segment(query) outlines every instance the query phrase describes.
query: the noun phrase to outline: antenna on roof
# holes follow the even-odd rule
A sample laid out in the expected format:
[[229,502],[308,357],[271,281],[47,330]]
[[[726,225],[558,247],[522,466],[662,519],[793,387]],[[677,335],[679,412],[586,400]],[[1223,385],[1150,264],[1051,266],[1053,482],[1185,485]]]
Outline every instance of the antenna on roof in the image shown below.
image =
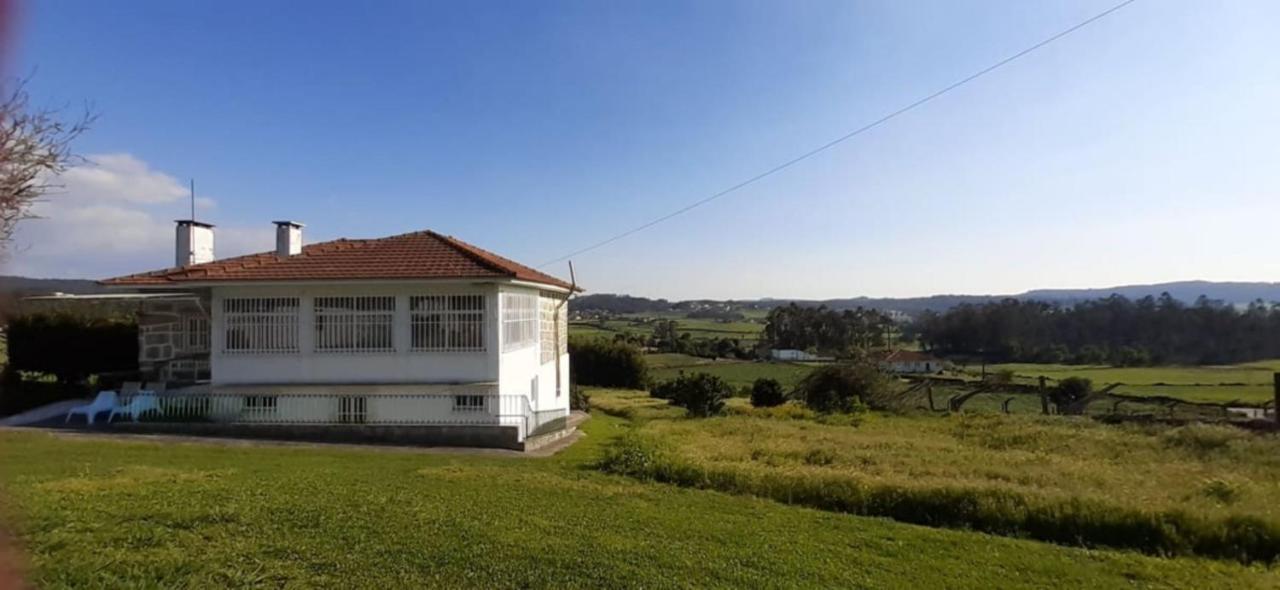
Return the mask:
[[196,220],[195,203],[195,189],[194,178],[190,178],[190,201],[191,219],[193,222]]

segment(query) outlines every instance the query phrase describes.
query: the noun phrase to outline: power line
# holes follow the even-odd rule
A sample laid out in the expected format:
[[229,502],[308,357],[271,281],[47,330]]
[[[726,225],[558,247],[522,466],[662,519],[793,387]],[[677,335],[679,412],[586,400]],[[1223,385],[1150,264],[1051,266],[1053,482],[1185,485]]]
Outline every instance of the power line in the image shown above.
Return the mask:
[[878,119],[783,163],[723,190],[674,211],[599,242],[539,265],[542,268],[599,248],[637,233],[727,195],[812,157],[927,103],[1077,31],[1088,26],[1137,1],[1125,0],[1095,15],[962,79],[913,102]]

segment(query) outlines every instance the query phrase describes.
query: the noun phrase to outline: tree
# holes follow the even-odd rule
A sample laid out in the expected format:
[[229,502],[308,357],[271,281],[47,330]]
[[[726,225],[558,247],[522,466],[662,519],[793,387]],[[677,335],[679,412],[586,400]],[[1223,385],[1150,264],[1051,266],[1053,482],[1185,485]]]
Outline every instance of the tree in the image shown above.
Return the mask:
[[696,373],[691,375],[682,374],[673,380],[662,383],[651,391],[651,396],[666,400],[673,405],[686,408],[691,417],[708,417],[722,414],[724,410],[725,400],[733,394],[732,387],[720,377],[705,373]]
[[773,407],[781,405],[787,400],[782,386],[776,379],[768,378],[760,378],[755,380],[751,389],[750,398],[752,406],[757,407]]
[[869,363],[826,365],[818,368],[808,374],[797,386],[796,395],[812,410],[823,413],[845,413],[859,411],[869,406],[878,405],[878,401],[883,400],[889,388],[889,380],[877,367]]
[[1091,394],[1093,389],[1091,380],[1079,377],[1070,377],[1060,380],[1058,384],[1050,393],[1050,399],[1060,410],[1064,411]]
[[643,389],[648,381],[647,366],[643,354],[638,348],[623,341],[611,341],[599,339],[581,339],[571,338],[569,342],[570,364],[570,372],[575,382],[584,385],[636,389]]
[[17,80],[10,83],[11,88],[0,91],[0,248],[10,241],[18,223],[33,217],[32,206],[57,186],[50,183],[50,179],[63,172],[76,158],[70,148],[71,142],[89,128],[96,116],[87,110],[80,118],[64,120],[62,110],[32,107],[26,88],[26,80]]

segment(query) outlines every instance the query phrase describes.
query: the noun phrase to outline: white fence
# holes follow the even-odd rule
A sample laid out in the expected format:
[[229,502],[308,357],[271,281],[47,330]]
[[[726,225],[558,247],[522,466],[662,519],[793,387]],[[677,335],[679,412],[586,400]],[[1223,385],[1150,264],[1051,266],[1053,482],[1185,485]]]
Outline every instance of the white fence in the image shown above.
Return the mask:
[[567,410],[532,411],[527,397],[519,395],[457,394],[372,394],[366,395],[332,394],[157,394],[144,392],[121,399],[121,407],[146,408],[137,419],[146,422],[171,423],[208,423],[278,425],[355,425],[438,426],[453,425],[518,427],[521,441],[530,434],[536,434],[568,416]]

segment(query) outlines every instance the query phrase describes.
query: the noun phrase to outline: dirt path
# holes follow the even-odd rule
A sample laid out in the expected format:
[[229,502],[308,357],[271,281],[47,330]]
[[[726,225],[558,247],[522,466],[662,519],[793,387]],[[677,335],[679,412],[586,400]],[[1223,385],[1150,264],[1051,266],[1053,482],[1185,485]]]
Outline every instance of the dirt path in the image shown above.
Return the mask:
[[0,589],[8,590],[25,589],[30,587],[23,579],[23,559],[15,541],[7,531],[0,529]]

